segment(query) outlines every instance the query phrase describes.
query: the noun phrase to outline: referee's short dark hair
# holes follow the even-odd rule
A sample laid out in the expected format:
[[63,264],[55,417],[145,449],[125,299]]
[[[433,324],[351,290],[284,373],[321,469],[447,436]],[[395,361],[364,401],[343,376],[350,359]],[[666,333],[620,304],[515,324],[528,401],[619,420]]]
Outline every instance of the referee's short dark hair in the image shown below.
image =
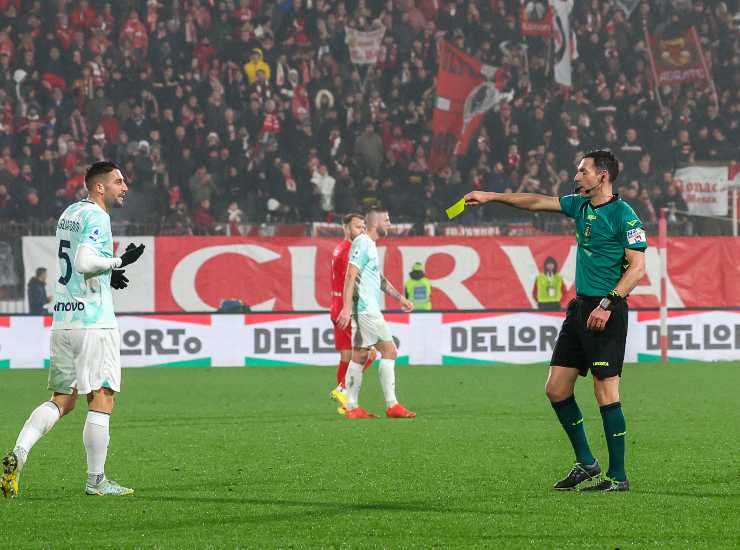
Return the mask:
[[594,168],[598,172],[607,171],[609,175],[610,183],[614,183],[619,175],[619,162],[613,153],[607,149],[600,149],[587,152],[583,158],[589,158],[593,159]]
[[109,173],[119,168],[113,161],[100,161],[92,164],[88,169],[85,175],[85,185],[88,191],[100,176]]

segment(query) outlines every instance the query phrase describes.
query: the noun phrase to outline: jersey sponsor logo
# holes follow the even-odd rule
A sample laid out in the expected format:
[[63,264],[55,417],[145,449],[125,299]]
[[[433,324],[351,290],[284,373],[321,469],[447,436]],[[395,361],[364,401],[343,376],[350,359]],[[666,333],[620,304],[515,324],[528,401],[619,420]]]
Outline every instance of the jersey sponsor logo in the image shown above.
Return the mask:
[[627,221],[627,223],[630,227],[634,227],[638,222],[639,224],[639,220],[635,220],[637,219],[633,220]]
[[586,216],[587,220],[596,220],[597,218],[598,217],[594,214],[589,214]]
[[62,230],[74,232],[79,232],[81,228],[79,221],[64,219],[66,218],[60,218],[57,225],[57,230]]
[[91,232],[89,236],[89,237],[92,241],[97,242],[101,235],[101,231],[100,228],[95,227]]
[[628,244],[633,244],[642,243],[646,242],[646,236],[644,230],[641,228],[635,228],[627,231],[626,235]]
[[55,312],[70,311],[83,311],[85,308],[85,304],[81,302],[56,302],[53,308]]

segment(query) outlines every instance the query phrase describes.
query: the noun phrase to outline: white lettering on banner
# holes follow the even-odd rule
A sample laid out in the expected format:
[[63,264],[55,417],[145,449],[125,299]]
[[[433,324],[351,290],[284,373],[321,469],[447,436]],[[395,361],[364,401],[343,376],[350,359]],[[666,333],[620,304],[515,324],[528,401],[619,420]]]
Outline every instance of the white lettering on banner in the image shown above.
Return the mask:
[[304,310],[318,310],[327,309],[320,306],[316,300],[316,277],[315,275],[317,246],[292,246],[288,248],[291,258],[291,279],[292,309],[297,311]]
[[[507,246],[505,245],[501,247],[508,257],[526,296],[533,308],[537,308],[537,303],[534,298],[531,291],[534,286],[539,269],[529,246]],[[571,288],[575,281],[575,271],[577,250],[576,246],[572,246],[569,251],[568,255],[560,270],[562,276],[567,289]]]
[[[636,286],[631,293],[631,295],[643,295],[654,296],[660,301],[660,258],[658,249],[655,247],[648,247],[645,252],[646,274],[648,278],[648,284]],[[671,280],[670,276],[666,276],[666,292],[667,306],[673,308],[679,308],[684,307],[684,303],[680,296],[677,292]]]
[[[266,248],[256,245],[240,244],[238,245],[221,245],[208,247],[197,250],[184,257],[173,269],[170,282],[170,286],[173,298],[184,311],[212,311],[216,309],[203,301],[198,294],[195,283],[198,272],[202,265],[207,261],[222,254],[236,254],[244,256],[260,263],[266,263],[280,258],[280,255]],[[276,299],[272,298],[264,302],[250,306],[253,311],[270,310],[274,307]]]
[[432,247],[426,246],[399,246],[398,248],[402,256],[403,276],[410,272],[414,263],[419,262],[426,265],[428,258],[436,254],[445,254],[450,256],[454,262],[452,271],[446,276],[430,280],[432,287],[440,290],[452,301],[457,308],[464,309],[480,309],[484,306],[463,283],[476,274],[480,265],[480,258],[475,248],[459,245],[445,245]]

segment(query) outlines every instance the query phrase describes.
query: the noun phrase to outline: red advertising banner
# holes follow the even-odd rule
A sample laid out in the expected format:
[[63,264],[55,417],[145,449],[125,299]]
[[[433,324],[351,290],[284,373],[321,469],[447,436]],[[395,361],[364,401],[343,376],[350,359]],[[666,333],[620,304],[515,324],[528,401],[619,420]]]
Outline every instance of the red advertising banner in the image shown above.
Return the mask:
[[[223,300],[238,299],[258,311],[284,310],[299,311],[326,309],[330,304],[330,255],[338,241],[324,238],[156,237],[154,310],[159,311],[213,311]],[[531,292],[537,274],[548,256],[555,258],[568,290],[563,304],[574,294],[576,251],[573,237],[483,237],[479,238],[431,237],[391,238],[379,241],[378,246],[384,273],[397,288],[401,289],[415,262],[422,262],[432,285],[433,309],[472,309],[497,308],[528,309],[536,307]],[[740,305],[740,240],[728,237],[685,237],[669,239],[668,307],[727,307]],[[632,307],[657,307],[660,287],[658,249],[650,246],[647,251],[647,274],[629,298]],[[388,300],[386,307],[393,310],[398,305]]]
[[655,81],[658,86],[667,85],[680,85],[685,83],[705,81],[708,85],[712,83],[696,30],[692,27],[676,35],[670,35],[666,33],[653,35],[645,31]]

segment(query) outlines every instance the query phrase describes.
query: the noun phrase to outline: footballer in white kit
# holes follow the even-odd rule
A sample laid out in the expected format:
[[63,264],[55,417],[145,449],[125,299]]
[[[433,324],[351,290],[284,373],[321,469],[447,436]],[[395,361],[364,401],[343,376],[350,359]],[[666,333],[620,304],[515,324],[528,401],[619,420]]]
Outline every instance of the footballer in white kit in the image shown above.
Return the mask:
[[18,478],[32,448],[54,425],[60,418],[73,410],[78,394],[87,395],[88,410],[83,432],[83,440],[87,457],[88,472],[85,493],[91,495],[130,495],[134,491],[106,478],[104,468],[108,449],[110,416],[113,409],[115,393],[121,390],[120,336],[113,308],[112,289],[124,289],[128,282],[122,268],[138,260],[144,249],[144,245],[130,245],[121,257],[114,257],[109,209],[122,207],[128,188],[121,172],[113,162],[97,162],[88,169],[85,179],[89,197],[67,207],[59,219],[56,230],[59,277],[56,283],[51,334],[51,359],[48,389],[53,392],[51,399],[38,406],[30,415],[18,436],[15,447],[3,459],[3,473],[0,488],[5,497],[16,497],[19,491]]

